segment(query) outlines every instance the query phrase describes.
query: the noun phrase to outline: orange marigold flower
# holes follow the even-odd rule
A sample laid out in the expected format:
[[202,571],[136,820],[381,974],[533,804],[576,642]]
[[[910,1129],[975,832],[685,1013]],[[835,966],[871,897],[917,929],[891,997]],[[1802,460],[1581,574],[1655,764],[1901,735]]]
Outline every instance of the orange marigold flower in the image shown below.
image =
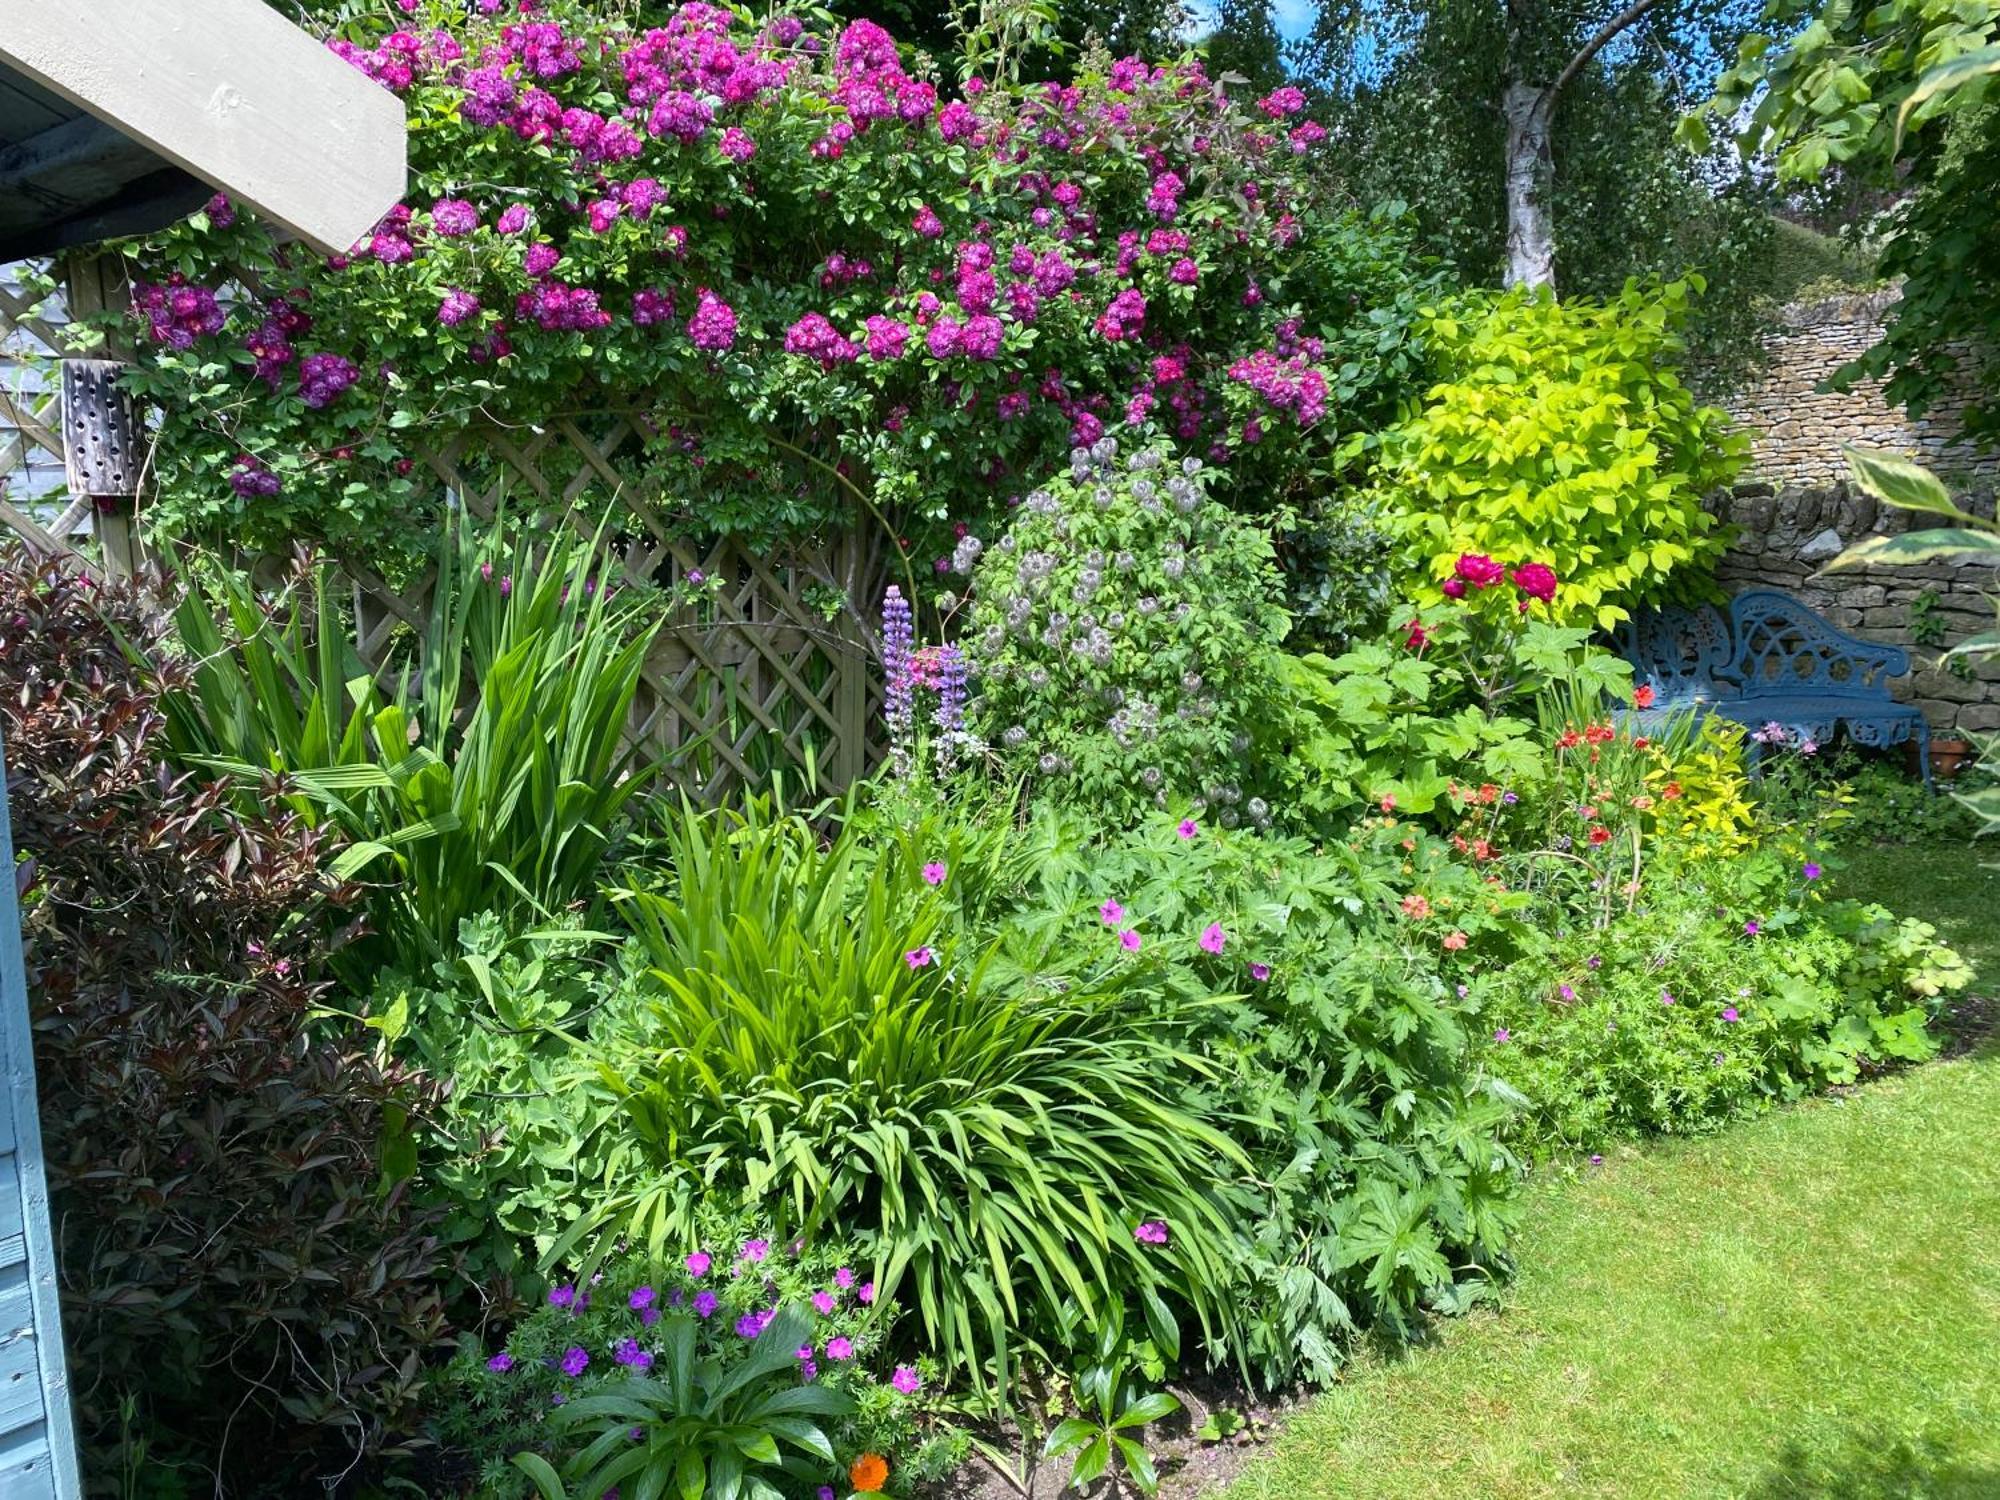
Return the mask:
[[1600,744],[1608,742],[1615,738],[1615,729],[1608,723],[1591,725],[1585,730],[1584,738],[1593,744]]
[[1574,729],[1567,729],[1558,739],[1556,743],[1558,749],[1565,749],[1573,748],[1582,741],[1582,735]]
[[1414,919],[1425,919],[1431,914],[1430,904],[1425,896],[1417,893],[1412,893],[1402,898],[1401,909],[1405,915]]
[[872,1493],[881,1491],[888,1476],[888,1464],[882,1456],[872,1453],[864,1453],[850,1466],[849,1477],[853,1491],[860,1493]]
[[1478,799],[1481,803],[1490,804],[1497,800],[1499,793],[1498,787],[1491,783],[1484,783],[1478,790]]
[[1668,782],[1662,790],[1663,797],[1668,800],[1676,800],[1683,796],[1683,790],[1678,782]]

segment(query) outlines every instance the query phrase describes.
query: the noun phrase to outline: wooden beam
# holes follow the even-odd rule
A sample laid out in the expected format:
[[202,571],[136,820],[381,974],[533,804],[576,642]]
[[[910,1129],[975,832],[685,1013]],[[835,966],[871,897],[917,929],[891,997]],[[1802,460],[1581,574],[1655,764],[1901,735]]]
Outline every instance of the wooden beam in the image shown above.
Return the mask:
[[257,0],[41,0],[0,7],[0,61],[62,96],[173,163],[329,253],[347,251],[403,195],[406,183],[405,122],[402,102]]

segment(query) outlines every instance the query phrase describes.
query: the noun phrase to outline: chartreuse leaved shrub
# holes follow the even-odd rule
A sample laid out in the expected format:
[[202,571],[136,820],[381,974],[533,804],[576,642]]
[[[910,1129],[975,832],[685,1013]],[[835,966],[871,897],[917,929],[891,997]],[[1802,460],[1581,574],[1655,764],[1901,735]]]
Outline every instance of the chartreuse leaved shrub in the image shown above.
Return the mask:
[[1562,585],[1553,605],[1560,620],[1609,628],[1637,606],[1701,584],[1727,541],[1702,499],[1737,473],[1747,450],[1721,410],[1699,404],[1678,371],[1690,285],[1631,286],[1602,302],[1523,292],[1472,295],[1437,310],[1427,326],[1440,378],[1383,439],[1379,493],[1420,582],[1418,596],[1432,599],[1462,554],[1537,560],[1553,568]]
[[[665,839],[672,883],[619,899],[649,958],[657,989],[630,1026],[591,1041],[602,1074],[624,1098],[635,1154],[600,1209],[566,1239],[579,1245],[606,1229],[657,1257],[691,1240],[705,1198],[765,1216],[782,1238],[836,1233],[854,1240],[882,1297],[897,1297],[913,1311],[913,1332],[945,1367],[991,1398],[1002,1394],[1019,1351],[1063,1348],[1109,1304],[1133,1298],[1163,1325],[1182,1309],[1218,1351],[1239,1347],[1238,1312],[1228,1293],[1237,1232],[1226,1200],[1248,1161],[1214,1116],[1189,1107],[1184,1089],[1204,1068],[1113,948],[1093,969],[1047,984],[996,966],[992,944],[954,931],[948,915],[949,869],[895,858],[860,861],[853,835],[824,846],[808,821],[754,807],[747,814],[684,815]],[[1142,1229],[1164,1221],[1174,1233],[1156,1244]]]
[[1216,470],[1155,440],[1120,446],[1107,436],[1073,452],[1069,467],[1030,492],[1005,533],[979,557],[966,644],[975,680],[974,717],[1007,773],[1025,778],[1031,794],[1089,806],[1114,822],[1175,800],[1203,799],[1227,809],[1231,821],[1269,822],[1268,805],[1246,776],[1253,739],[1270,736],[1277,698],[1280,646],[1287,624],[1268,537],[1210,496]]

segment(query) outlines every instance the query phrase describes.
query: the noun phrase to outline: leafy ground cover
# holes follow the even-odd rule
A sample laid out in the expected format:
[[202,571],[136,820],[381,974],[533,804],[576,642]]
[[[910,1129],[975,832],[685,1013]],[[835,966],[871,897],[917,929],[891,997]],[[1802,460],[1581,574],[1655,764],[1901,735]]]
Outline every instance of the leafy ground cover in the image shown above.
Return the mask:
[[1992,1171],[1991,1144],[2000,1130],[2000,1055],[1990,1043],[1975,1055],[1893,1076],[1845,1097],[1811,1102],[1701,1143],[1614,1150],[1600,1166],[1534,1185],[1518,1250],[1521,1273],[1502,1308],[1449,1327],[1436,1348],[1363,1359],[1226,1492],[1230,1500],[1291,1497],[1749,1496],[1772,1500],[2000,1494],[2000,1181]]
[[[1993,921],[1993,913],[2000,908],[2000,841],[1971,845],[1956,835],[1898,844],[1877,844],[1845,850],[1846,865],[1833,876],[1832,887],[1838,895],[1885,903],[1907,911],[1921,904],[1923,918],[1937,926],[1943,939],[1969,961],[1982,978],[1974,992],[1990,995],[2000,982],[2000,929]],[[1912,902],[1911,896],[1921,891],[1921,903]]]

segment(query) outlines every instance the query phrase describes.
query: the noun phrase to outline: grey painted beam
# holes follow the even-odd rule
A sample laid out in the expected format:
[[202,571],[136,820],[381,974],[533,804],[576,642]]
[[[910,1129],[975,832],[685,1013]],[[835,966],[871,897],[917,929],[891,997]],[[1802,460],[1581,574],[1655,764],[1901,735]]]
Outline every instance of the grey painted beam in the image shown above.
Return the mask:
[[406,185],[405,124],[402,102],[257,0],[15,0],[0,6],[0,62],[76,104],[195,177],[230,194],[325,251],[346,251],[401,197]]

